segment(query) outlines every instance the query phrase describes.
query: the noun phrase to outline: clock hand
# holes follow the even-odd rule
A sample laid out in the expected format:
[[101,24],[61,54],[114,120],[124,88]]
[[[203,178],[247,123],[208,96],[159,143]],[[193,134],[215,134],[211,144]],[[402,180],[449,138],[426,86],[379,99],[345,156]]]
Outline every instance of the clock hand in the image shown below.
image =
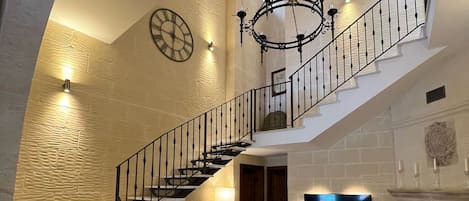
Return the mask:
[[172,22],[173,27],[172,34],[171,33],[172,39],[172,47],[174,50],[175,39],[176,37],[175,34],[176,36],[175,32],[176,32],[175,28],[175,24],[173,23]]

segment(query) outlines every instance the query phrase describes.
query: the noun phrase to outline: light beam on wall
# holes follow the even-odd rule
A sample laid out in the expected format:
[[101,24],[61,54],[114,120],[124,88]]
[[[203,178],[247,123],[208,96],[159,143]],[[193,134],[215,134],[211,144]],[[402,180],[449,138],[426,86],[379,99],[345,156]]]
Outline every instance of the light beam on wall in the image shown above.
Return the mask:
[[215,196],[215,200],[218,201],[234,201],[235,193],[235,189],[233,188],[217,188],[216,191]]

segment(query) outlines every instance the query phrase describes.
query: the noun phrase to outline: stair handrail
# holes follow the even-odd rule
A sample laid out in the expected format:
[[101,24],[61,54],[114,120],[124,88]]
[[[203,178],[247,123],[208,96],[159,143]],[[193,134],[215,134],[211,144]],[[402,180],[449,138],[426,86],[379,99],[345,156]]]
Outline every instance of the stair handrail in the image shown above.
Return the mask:
[[[145,196],[145,178],[151,175],[151,187],[156,177],[158,179],[157,184],[160,188],[162,176],[175,175],[176,168],[176,142],[179,134],[179,169],[183,166],[189,167],[189,142],[191,142],[192,155],[191,162],[196,159],[203,162],[202,168],[206,168],[207,148],[211,149],[215,145],[225,144],[235,142],[248,136],[252,140],[254,132],[263,129],[264,117],[274,112],[281,111],[290,117],[290,127],[294,127],[294,122],[365,69],[371,64],[420,27],[426,23],[419,21],[419,13],[416,2],[421,0],[379,0],[348,26],[289,76],[289,80],[285,82],[272,84],[262,87],[249,90],[191,119],[164,133],[124,160],[116,166],[116,192],[115,197],[116,201],[121,201],[121,193],[120,189],[122,169],[126,167],[125,176],[126,187],[125,194],[125,199],[129,198],[129,189],[131,161],[135,161],[135,166],[131,165],[135,170],[133,185],[133,197],[137,199],[137,190],[141,191],[141,197]],[[389,42],[383,35],[383,2],[387,3],[389,9],[391,1],[396,1],[397,25],[397,40],[393,40],[391,12],[388,12]],[[360,57],[360,24],[362,20],[365,31],[365,59],[358,58],[358,69],[354,72],[354,65],[352,43],[352,28],[357,26],[358,54]],[[332,44],[335,44],[336,84],[332,89],[332,62],[329,57],[329,90],[326,94],[325,81],[325,60],[324,53],[328,47],[330,51]],[[376,53],[376,41],[375,18],[374,13],[379,5],[379,10],[381,41],[381,52]],[[368,59],[369,52],[367,33],[367,17],[371,13],[372,19],[373,58]],[[345,36],[349,30],[350,64],[350,76],[346,76]],[[338,43],[342,39],[343,44],[343,78],[339,80]],[[399,1],[404,1],[406,33],[401,36]],[[409,27],[408,6],[409,1],[414,1],[415,9],[415,26]],[[319,96],[318,56],[322,54],[322,83],[323,93]],[[313,102],[312,83],[312,64],[315,59],[315,76],[316,98]],[[171,137],[173,153],[171,172],[168,173],[169,141]],[[147,174],[147,149],[151,149],[151,172]],[[163,157],[162,152],[163,147],[166,147],[165,165],[165,175],[161,175]],[[158,176],[155,175],[155,144],[157,148],[156,154],[159,155]],[[309,65],[309,87],[310,93],[306,93],[306,70]],[[195,159],[196,129],[198,137],[197,157]],[[139,164],[143,165],[143,176],[138,176]],[[154,195],[159,201],[162,197],[158,189],[157,195],[150,194],[152,200]],[[310,105],[306,104],[307,94],[311,100]],[[302,71],[303,84],[302,91],[300,88]],[[184,144],[183,132],[186,132],[186,144]],[[183,157],[183,148],[186,148],[186,158]],[[172,189],[177,188],[180,184],[172,184]],[[223,137],[223,128],[229,129],[229,137],[227,129]],[[303,108],[299,105],[303,96]],[[215,126],[212,124],[215,112]],[[365,60],[363,68],[361,60]],[[220,128],[220,138],[217,137]],[[278,89],[283,93],[276,93]],[[217,124],[220,117],[221,124]],[[191,167],[200,167],[198,164]],[[189,135],[193,139],[189,141]],[[166,139],[166,145],[162,144]],[[289,103],[290,109],[286,108]],[[215,136],[215,143],[212,141]],[[385,46],[385,42],[390,44]],[[143,159],[139,158],[143,154]],[[297,86],[295,91],[295,83]]]
[[[288,77],[291,83],[289,92],[290,102],[290,124],[294,126],[294,122],[335,92],[346,83],[356,76],[379,58],[420,27],[425,24],[425,19],[418,18],[426,15],[419,15],[420,12],[424,12],[425,6],[417,7],[424,0],[379,0],[374,4],[323,47],[304,63]],[[312,67],[313,61],[315,64],[315,75],[313,78]],[[401,36],[403,25],[405,25],[405,31]],[[387,8],[388,12],[384,13],[383,8]],[[364,34],[364,39],[360,38],[360,34]],[[381,45],[381,51],[377,51],[379,45]],[[360,55],[365,52],[365,59]],[[352,57],[356,54],[358,55],[358,59]],[[350,71],[349,75],[345,75],[348,70]],[[345,67],[350,65],[350,70]],[[315,87],[315,93],[313,93],[313,87]],[[309,92],[305,91],[308,86]],[[367,43],[371,40],[371,45]],[[360,53],[360,49],[365,51]],[[318,67],[319,63],[323,66]],[[350,62],[346,60],[350,58]],[[335,85],[331,84],[335,81]],[[325,84],[329,84],[328,88]],[[409,17],[409,12],[412,12]],[[384,33],[388,28],[387,33]]]

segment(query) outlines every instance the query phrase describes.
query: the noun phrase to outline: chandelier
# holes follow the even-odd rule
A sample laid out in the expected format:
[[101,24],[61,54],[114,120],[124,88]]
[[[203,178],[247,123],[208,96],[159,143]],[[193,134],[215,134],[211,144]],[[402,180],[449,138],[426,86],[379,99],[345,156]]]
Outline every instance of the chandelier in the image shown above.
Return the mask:
[[[263,61],[263,54],[268,51],[269,48],[283,50],[296,48],[300,55],[300,64],[302,61],[303,46],[314,40],[322,33],[324,34],[327,30],[331,30],[333,39],[334,35],[334,16],[339,11],[331,6],[327,13],[330,17],[330,21],[325,18],[324,15],[323,0],[264,0],[260,8],[256,12],[252,19],[246,21],[247,12],[243,9],[240,10],[236,13],[240,20],[240,43],[243,44],[243,32],[246,32],[254,38],[256,42],[260,44],[261,54],[261,64]],[[296,36],[290,40],[286,39],[273,40],[269,39],[269,36],[255,29],[256,25],[261,18],[268,18],[269,13],[273,13],[278,9],[290,9],[293,16],[293,24],[296,32]],[[299,27],[298,19],[303,16],[297,16],[296,10],[301,9],[305,9],[318,18],[317,22],[305,27]],[[300,30],[311,30],[304,32]]]

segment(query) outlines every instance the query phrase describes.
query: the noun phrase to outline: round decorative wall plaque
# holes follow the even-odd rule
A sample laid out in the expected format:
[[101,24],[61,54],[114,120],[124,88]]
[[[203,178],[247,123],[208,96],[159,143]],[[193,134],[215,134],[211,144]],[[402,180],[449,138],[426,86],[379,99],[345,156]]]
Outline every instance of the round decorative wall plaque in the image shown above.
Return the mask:
[[425,129],[426,131],[425,139],[426,151],[430,159],[436,158],[438,166],[446,166],[450,165],[453,158],[456,154],[456,138],[455,129],[448,127],[447,122],[435,122]]

